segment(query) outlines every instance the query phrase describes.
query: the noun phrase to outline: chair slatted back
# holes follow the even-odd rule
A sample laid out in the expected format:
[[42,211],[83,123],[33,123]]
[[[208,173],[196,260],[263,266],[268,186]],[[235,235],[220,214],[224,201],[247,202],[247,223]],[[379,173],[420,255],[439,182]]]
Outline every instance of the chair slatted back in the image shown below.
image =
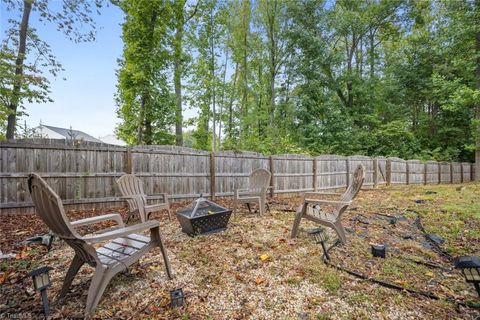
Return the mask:
[[267,170],[260,168],[259,169],[255,169],[250,175],[249,181],[250,185],[249,186],[249,190],[250,194],[259,195],[260,195],[264,194],[269,186],[270,183],[271,173]]
[[363,165],[359,164],[354,172],[351,182],[346,191],[342,194],[341,199],[343,201],[350,201],[354,199],[360,190],[363,184],[365,177],[365,170]]
[[31,173],[28,178],[28,186],[36,212],[50,229],[58,236],[74,249],[76,253],[82,260],[91,265],[95,266],[97,262],[97,256],[94,248],[81,239],[79,234],[75,230],[70,223],[68,218],[65,213],[62,201],[52,188],[47,184],[45,180],[35,173]]
[[[127,174],[120,177],[117,181],[120,191],[122,195],[127,197],[132,196],[140,196],[144,204],[146,204],[146,197],[143,188],[143,181],[134,175],[130,174]],[[133,212],[139,209],[136,201],[131,198],[127,198],[126,200],[129,206],[130,211]]]
[[28,178],[28,186],[36,211],[41,218],[52,231],[61,238],[66,239],[72,239],[80,237],[71,225],[65,213],[62,201],[52,188],[37,174],[31,173]]

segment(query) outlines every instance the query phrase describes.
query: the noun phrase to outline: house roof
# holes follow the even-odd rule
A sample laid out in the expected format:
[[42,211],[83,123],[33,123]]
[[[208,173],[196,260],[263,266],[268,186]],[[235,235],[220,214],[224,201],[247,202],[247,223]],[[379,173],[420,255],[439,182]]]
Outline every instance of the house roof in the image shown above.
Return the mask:
[[126,143],[123,141],[119,139],[113,134],[111,134],[98,138],[103,142],[109,144],[122,146],[126,146]]
[[81,131],[77,130],[62,128],[52,126],[44,125],[42,123],[41,127],[44,127],[49,129],[63,136],[67,139],[72,139],[88,141],[100,143],[102,143],[102,141],[87,134]]

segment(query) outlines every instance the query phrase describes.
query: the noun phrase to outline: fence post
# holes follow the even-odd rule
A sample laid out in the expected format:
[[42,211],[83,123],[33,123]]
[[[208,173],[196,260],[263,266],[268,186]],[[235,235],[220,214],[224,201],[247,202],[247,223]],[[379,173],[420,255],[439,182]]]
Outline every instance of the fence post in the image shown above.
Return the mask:
[[427,185],[428,179],[428,167],[427,163],[424,163],[424,185]]
[[216,185],[215,178],[215,156],[214,152],[211,152],[210,155],[210,194],[212,201],[215,200],[215,183]]
[[387,159],[386,162],[386,182],[389,187],[391,185],[392,171],[391,159]]
[[313,186],[314,192],[317,192],[317,160],[315,156],[313,159]]
[[350,162],[348,156],[346,159],[346,182],[347,188],[350,184]]
[[441,171],[442,166],[440,162],[436,162],[438,163],[438,184],[441,184],[441,173],[442,169]]
[[410,176],[410,169],[408,160],[404,163],[406,163],[406,185],[409,185],[410,179],[409,174]]
[[464,176],[463,178],[464,174],[463,163],[460,163],[461,175],[461,181],[459,182],[463,183],[464,181]]
[[378,185],[378,159],[374,158],[373,161],[373,186],[375,189]]
[[474,171],[475,165],[476,164],[472,163],[470,165],[470,181],[474,181],[475,175]]
[[453,164],[454,163],[450,162],[450,182],[452,185],[454,181],[453,180]]
[[269,170],[271,174],[270,185],[270,197],[272,197],[273,199],[274,193],[274,161],[273,156],[269,156]]
[[125,172],[128,174],[132,174],[132,156],[131,147],[127,147],[126,150],[126,164]]

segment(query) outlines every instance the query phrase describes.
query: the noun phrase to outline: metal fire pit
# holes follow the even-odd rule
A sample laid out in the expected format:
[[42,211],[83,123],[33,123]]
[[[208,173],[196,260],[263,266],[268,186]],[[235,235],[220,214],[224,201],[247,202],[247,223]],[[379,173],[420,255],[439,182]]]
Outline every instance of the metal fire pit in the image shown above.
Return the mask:
[[214,233],[222,231],[226,229],[232,210],[222,207],[217,204],[202,197],[201,197],[185,208],[177,211],[176,216],[182,228],[182,231],[191,236]]

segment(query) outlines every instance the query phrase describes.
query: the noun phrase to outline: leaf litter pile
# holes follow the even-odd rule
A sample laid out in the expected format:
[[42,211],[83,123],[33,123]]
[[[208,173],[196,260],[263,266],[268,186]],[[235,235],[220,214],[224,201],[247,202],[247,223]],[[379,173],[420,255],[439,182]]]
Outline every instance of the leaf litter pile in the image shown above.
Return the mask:
[[[96,310],[95,318],[212,319],[473,319],[480,311],[453,302],[479,304],[480,300],[472,286],[466,283],[449,258],[460,255],[480,255],[480,185],[468,184],[464,188],[457,185],[435,186],[400,186],[361,191],[341,220],[347,231],[348,244],[333,246],[329,253],[333,264],[366,276],[412,290],[432,293],[438,300],[384,287],[358,278],[325,264],[322,259],[323,251],[308,232],[317,225],[302,219],[298,238],[289,239],[296,208],[302,202],[302,197],[274,198],[265,216],[243,209],[231,218],[227,231],[193,238],[183,234],[176,219],[169,221],[164,212],[155,213],[154,218],[159,219],[175,278],[168,281],[159,249],[154,249],[126,272],[113,278]],[[64,242],[55,241],[49,253],[44,246],[19,244],[26,238],[48,232],[46,226],[34,215],[22,216],[0,216],[0,251],[12,257],[0,259],[0,314],[26,312],[30,315],[41,316],[41,303],[26,272],[41,266],[51,266],[52,287],[49,291],[52,317],[82,317],[93,268],[84,266],[75,279],[67,296],[60,301],[54,298],[60,289],[73,252]],[[183,288],[187,303],[181,308],[171,309],[169,290]],[[387,259],[371,257],[371,244],[387,244]],[[100,214],[97,210],[68,212],[72,220]],[[436,245],[427,240],[426,233],[439,237],[443,243]],[[126,218],[126,209],[107,209],[100,213],[119,212]],[[335,233],[327,229],[329,246],[335,242]],[[229,207],[232,203],[227,199],[219,199],[217,203]],[[173,203],[174,211],[188,203]],[[97,228],[109,227],[103,222]]]

